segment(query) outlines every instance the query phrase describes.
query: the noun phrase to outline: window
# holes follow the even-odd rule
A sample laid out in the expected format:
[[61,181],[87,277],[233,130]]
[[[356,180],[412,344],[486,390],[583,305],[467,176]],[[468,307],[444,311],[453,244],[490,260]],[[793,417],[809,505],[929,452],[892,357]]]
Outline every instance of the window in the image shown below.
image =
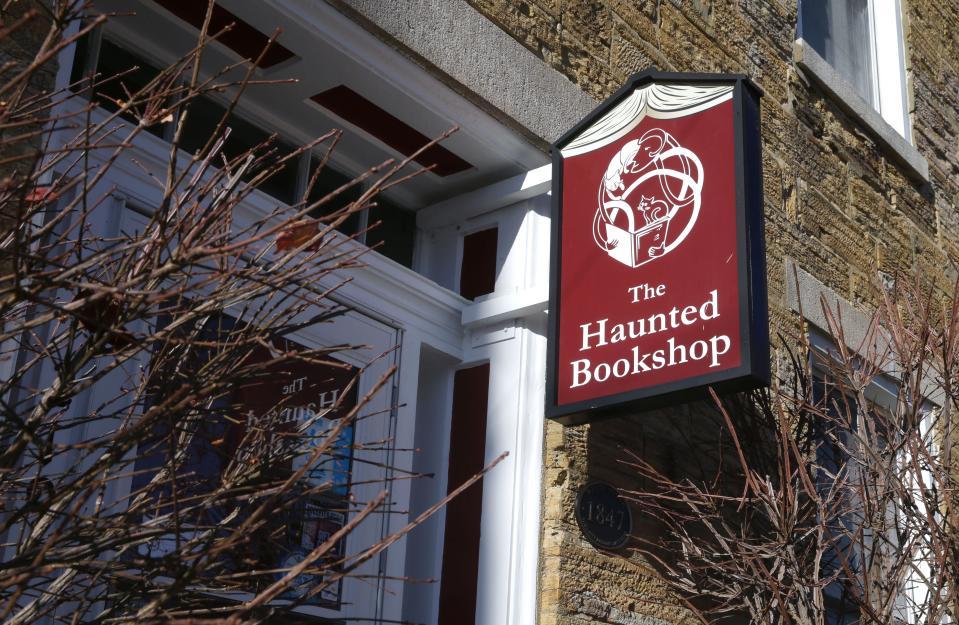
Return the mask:
[[854,474],[859,468],[849,452],[856,446],[856,431],[861,426],[859,410],[856,400],[828,381],[828,376],[819,371],[814,381],[814,398],[817,405],[822,405],[827,416],[815,422],[814,433],[816,442],[817,490],[821,498],[832,503],[829,507],[835,507],[836,514],[830,518],[823,519],[825,538],[831,546],[824,554],[821,571],[822,578],[833,580],[823,588],[826,625],[851,625],[859,622],[859,606],[856,599],[862,594],[862,585],[858,575],[863,561],[862,544],[854,538],[859,530],[870,529],[863,514],[862,503],[849,487],[856,479]]
[[[135,93],[144,88],[159,75],[160,70],[151,63],[108,40],[100,40],[99,36],[87,36],[78,40],[71,78],[71,83],[76,91],[82,91],[87,85],[83,78],[96,74],[100,75],[99,83],[90,97],[100,106],[109,111],[114,112],[119,108],[118,103],[125,101],[131,93]],[[169,123],[147,126],[147,131],[157,136],[163,137],[170,127]],[[132,123],[138,122],[131,113],[126,113],[122,117]]]
[[[414,242],[416,229],[415,214],[391,202],[382,196],[376,196],[371,207],[349,215],[340,225],[338,229],[345,234],[353,236],[386,257],[406,267],[412,267]],[[313,158],[310,171],[311,181],[315,177],[308,199],[310,203],[317,202],[351,181],[352,177],[337,171],[329,165],[324,165],[317,176],[319,159]],[[341,210],[361,197],[363,188],[355,184],[314,209],[313,216],[321,219]]]
[[380,253],[406,267],[411,267],[413,259],[413,243],[415,238],[416,222],[415,214],[400,207],[382,198],[377,198],[375,207],[369,209],[368,219],[369,229],[366,234],[366,244],[375,249]]
[[[130,51],[120,44],[107,38],[102,38],[99,31],[78,41],[71,76],[71,83],[79,93],[87,87],[82,80],[85,76],[99,75],[99,83],[89,97],[101,107],[112,112],[132,94],[145,88],[161,74],[160,66]],[[189,106],[189,113],[180,146],[185,151],[194,152],[204,147],[226,112],[226,108],[206,96],[195,100]],[[227,117],[224,127],[232,129],[222,151],[225,158],[234,159],[248,150],[269,140],[271,133],[233,113]],[[293,203],[297,184],[297,167],[290,163],[258,186],[260,190],[285,203]],[[146,126],[147,131],[165,140],[171,140],[175,125],[168,123]],[[273,144],[278,155],[289,154],[294,149],[288,142],[274,140]],[[137,123],[136,115],[125,113],[122,118],[132,123]],[[254,168],[246,180],[259,172]]]
[[898,484],[911,484],[918,477],[909,450],[918,441],[906,432],[918,426],[919,441],[933,451],[930,417],[935,406],[925,399],[919,404],[920,420],[916,426],[907,425],[901,405],[904,392],[893,378],[880,374],[871,377],[867,385],[858,392],[852,384],[852,369],[869,368],[865,358],[844,362],[830,339],[812,331],[813,400],[819,411],[811,425],[815,443],[816,489],[823,503],[820,513],[826,545],[820,567],[821,579],[830,581],[822,588],[826,625],[854,625],[861,622],[862,604],[887,599],[895,602],[894,613],[903,623],[922,622],[921,613],[927,602],[930,558],[913,516],[902,512],[923,505],[924,496],[916,495],[904,502]]
[[[180,144],[180,148],[189,153],[193,153],[203,148],[208,142],[227,112],[226,108],[209,98],[199,98],[190,104]],[[249,150],[266,143],[271,138],[271,132],[231,112],[226,118],[224,128],[230,128],[230,134],[223,146],[222,153],[225,158],[232,160],[238,158]],[[258,189],[287,204],[293,204],[296,191],[298,174],[295,163],[290,162],[268,179],[259,184]],[[292,152],[294,147],[284,142],[275,140],[270,144],[276,151],[277,158]],[[244,179],[248,180],[260,172],[254,166]]]
[[[299,469],[316,446],[327,444],[331,446],[305,474],[296,487],[313,491],[311,496],[299,498],[289,507],[278,500],[274,514],[252,533],[252,541],[240,550],[226,548],[215,566],[236,573],[254,565],[262,569],[285,569],[294,566],[345,525],[351,506],[355,422],[343,428],[332,443],[326,440],[337,422],[358,403],[357,385],[350,385],[360,368],[345,364],[341,367],[295,359],[284,359],[278,354],[305,350],[306,346],[281,338],[272,346],[276,351],[258,345],[249,353],[248,362],[256,373],[208,406],[203,419],[195,422],[174,414],[168,424],[161,418],[136,460],[131,492],[149,492],[148,505],[143,507],[144,520],[169,513],[180,496],[204,498],[226,484],[232,463],[246,460],[246,454],[272,455],[280,461],[266,463],[267,471],[261,478],[267,486]],[[183,532],[163,535],[141,547],[139,554],[150,567],[179,547],[177,542],[191,539],[207,526],[236,527],[256,506],[240,502],[235,505],[201,506],[183,513]],[[189,372],[215,357],[216,348],[189,351],[187,358],[159,378],[153,397],[186,384]],[[183,329],[197,334],[210,344],[229,344],[238,340],[234,334],[242,325],[228,315],[216,315],[199,328]],[[303,595],[309,588],[296,584],[279,598],[304,600],[304,605],[340,610],[343,592],[343,579],[307,599]],[[188,449],[176,480],[176,497],[170,492],[171,482],[152,482],[159,468],[175,466],[169,458],[178,441],[187,433]],[[240,591],[261,590],[273,580],[255,576],[251,583],[237,585]],[[344,556],[345,541],[341,540],[327,557],[331,563]],[[321,579],[304,574],[303,583],[314,585]],[[159,319],[160,326],[171,320]]]
[[[90,97],[102,108],[112,112],[118,109],[118,103],[145,87],[160,74],[162,64],[154,63],[130,51],[121,44],[104,36],[100,29],[77,41],[70,81],[76,91]],[[381,254],[407,267],[411,267],[416,228],[414,213],[381,197],[374,199],[375,206],[352,214],[339,225],[338,230],[375,249]],[[259,190],[286,204],[293,204],[300,200],[310,178],[315,174],[322,157],[304,154],[300,164],[291,161],[258,186]],[[226,106],[209,97],[200,97],[189,103],[189,111],[179,147],[191,154],[203,148],[227,112]],[[227,159],[235,159],[250,149],[265,144],[275,133],[270,129],[233,111],[227,116],[224,126],[232,131],[221,149]],[[327,164],[319,174],[307,198],[309,202],[315,202],[351,181],[352,177]],[[321,219],[343,208],[360,197],[364,188],[359,183],[340,193],[315,211],[313,216]],[[172,140],[174,124],[149,125],[146,131],[166,141]],[[271,144],[277,159],[294,151],[293,141],[274,138]],[[81,79],[99,73],[100,83],[92,93],[84,93],[87,83]],[[133,124],[137,122],[135,116],[129,113],[122,117]],[[244,179],[248,180],[260,172],[255,166]]]
[[[167,411],[153,422],[151,432],[131,459],[134,468],[119,481],[118,501],[126,501],[127,492],[146,495],[137,510],[140,522],[148,523],[179,504],[181,524],[162,523],[163,533],[156,533],[135,552],[127,551],[131,569],[143,568],[162,582],[162,571],[171,563],[168,554],[201,535],[215,523],[222,535],[233,531],[259,503],[242,497],[216,499],[216,505],[183,506],[182,494],[199,501],[229,480],[254,488],[288,478],[322,442],[332,444],[310,467],[287,496],[277,498],[271,514],[250,529],[248,541],[224,549],[205,569],[208,573],[237,573],[232,591],[209,594],[209,601],[226,609],[272,583],[276,570],[290,568],[355,516],[358,509],[385,489],[393,492],[394,450],[393,441],[397,401],[388,390],[370,394],[399,358],[379,355],[401,344],[397,330],[353,311],[328,323],[315,324],[244,351],[243,322],[223,312],[196,323],[177,324],[177,331],[201,337],[203,342],[187,351],[172,343],[174,356],[152,357],[157,370],[144,409],[161,396],[194,383],[190,373],[227,353],[243,359],[242,367],[248,371],[189,419]],[[341,623],[371,616],[387,582],[380,579],[382,559],[374,558],[309,598],[302,597],[305,583],[313,590],[321,578],[305,573],[277,601],[298,600],[303,620],[289,619],[283,623]],[[361,522],[325,555],[335,568],[342,557],[352,558],[380,540],[387,529],[400,527],[407,522],[391,512]],[[328,357],[286,358],[288,353],[364,340],[369,350],[352,350]],[[233,463],[245,462],[250,452],[273,460],[257,463],[262,472],[243,471],[242,481],[236,481]],[[113,402],[117,386],[109,381],[90,389],[95,404]],[[329,439],[342,418],[365,397],[370,396],[361,413]],[[175,498],[168,479],[150,483],[160,466],[177,473]],[[168,455],[186,440],[182,459],[174,462]],[[404,490],[397,489],[393,506],[405,506]],[[171,317],[162,314],[154,323],[167,328]],[[124,579],[117,580],[117,590],[123,589]]]
[[[326,165],[317,173],[320,163],[317,159],[311,159],[310,176],[313,185],[310,189],[308,200],[311,204],[318,202],[328,195],[349,184],[352,178]],[[351,203],[356,201],[362,194],[362,189],[360,185],[353,185],[337,194],[313,210],[312,216],[318,219],[324,218],[345,208]],[[362,228],[361,219],[361,213],[355,212],[347,217],[339,226],[339,230],[345,234],[356,237]]]
[[907,114],[903,35],[899,0],[800,0],[798,36],[830,65],[849,86],[904,138],[909,139],[910,133]]

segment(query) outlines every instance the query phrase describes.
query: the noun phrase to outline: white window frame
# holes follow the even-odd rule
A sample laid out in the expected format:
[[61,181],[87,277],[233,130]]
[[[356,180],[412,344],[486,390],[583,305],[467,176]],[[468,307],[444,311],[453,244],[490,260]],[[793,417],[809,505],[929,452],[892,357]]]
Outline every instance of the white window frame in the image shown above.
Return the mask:
[[[869,0],[869,6],[872,56],[875,81],[874,82],[874,97],[879,107],[879,111],[883,118],[908,141],[912,144],[912,136],[907,107],[907,84],[905,68],[905,50],[901,6],[900,0]],[[894,41],[896,45],[879,45],[879,42],[890,42]]]
[[[848,79],[827,61],[797,32],[793,55],[795,64],[869,132],[897,163],[905,168],[908,175],[919,183],[926,184],[930,180],[927,160],[915,149],[909,107],[909,83],[906,70],[905,39],[901,0],[868,0],[869,42],[874,104],[862,97]],[[820,2],[823,0],[800,0],[807,2]]]
[[[914,567],[909,572],[903,582],[902,596],[897,611],[904,623],[918,623],[927,622],[926,614],[915,607],[922,604],[928,600],[931,590],[925,580],[933,572],[929,554],[920,544],[914,556]],[[935,439],[935,433],[932,428],[933,418],[939,407],[932,407],[926,414],[919,424],[920,430],[924,443],[932,454],[939,453],[939,446]],[[925,483],[912,486],[917,493],[922,486],[928,487],[932,485],[932,477],[925,468],[921,473],[920,479]],[[915,503],[922,513],[926,512],[925,502],[922,497],[915,497]]]
[[[872,88],[870,105],[877,110],[885,121],[903,137],[911,143],[911,135],[906,106],[906,85],[904,54],[904,37],[902,24],[900,0],[867,0],[868,19],[868,41],[862,43],[868,50],[870,65],[870,81]],[[800,0],[800,12],[803,3],[819,3],[823,0]],[[839,73],[843,80],[850,82],[848,78]],[[837,33],[828,33],[827,36],[835,37]],[[888,46],[887,42],[896,42]]]

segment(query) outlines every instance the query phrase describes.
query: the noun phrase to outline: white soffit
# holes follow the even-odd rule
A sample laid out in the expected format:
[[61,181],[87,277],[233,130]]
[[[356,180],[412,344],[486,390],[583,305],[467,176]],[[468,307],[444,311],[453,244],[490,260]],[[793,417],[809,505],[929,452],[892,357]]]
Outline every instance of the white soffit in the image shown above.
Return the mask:
[[[546,154],[409,59],[325,2],[314,0],[267,0],[255,3],[239,0],[221,0],[217,3],[267,36],[281,28],[279,42],[297,56],[257,73],[257,78],[267,80],[296,79],[294,84],[251,87],[238,108],[241,115],[296,142],[306,142],[334,128],[346,129],[333,160],[343,172],[355,175],[388,158],[402,159],[402,154],[370,134],[310,100],[312,96],[342,84],[424,136],[434,138],[453,126],[461,128],[441,145],[474,167],[444,177],[429,172],[397,187],[389,195],[407,208],[417,209],[528,171],[549,162]],[[96,8],[128,15],[112,18],[107,33],[157,64],[169,62],[195,42],[196,30],[151,0],[95,0]],[[235,53],[217,43],[206,55],[205,69],[212,70],[239,59]]]

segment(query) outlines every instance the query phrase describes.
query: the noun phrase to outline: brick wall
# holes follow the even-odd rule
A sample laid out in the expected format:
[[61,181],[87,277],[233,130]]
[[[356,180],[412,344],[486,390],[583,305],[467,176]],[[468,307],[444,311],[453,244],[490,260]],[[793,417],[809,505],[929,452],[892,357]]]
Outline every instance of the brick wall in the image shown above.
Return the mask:
[[[948,285],[956,277],[949,264],[959,257],[959,34],[959,0],[902,0],[914,144],[929,163],[931,183],[916,183],[863,128],[803,74],[792,61],[797,9],[796,0],[469,0],[472,5],[541,58],[597,99],[606,98],[631,74],[655,65],[660,70],[746,73],[765,91],[762,107],[765,203],[771,333],[779,356],[775,336],[798,322],[785,305],[785,258],[789,258],[845,298],[868,309],[874,301],[872,286],[879,277],[918,270]],[[665,463],[682,463],[682,445],[655,429],[657,423],[691,418],[689,406],[655,416],[570,428],[547,423],[540,625],[583,623],[632,624],[690,620],[664,594],[643,562],[602,555],[583,541],[572,514],[575,493],[588,479],[601,478],[628,489],[631,475],[619,462],[628,447],[640,453],[659,455]]]

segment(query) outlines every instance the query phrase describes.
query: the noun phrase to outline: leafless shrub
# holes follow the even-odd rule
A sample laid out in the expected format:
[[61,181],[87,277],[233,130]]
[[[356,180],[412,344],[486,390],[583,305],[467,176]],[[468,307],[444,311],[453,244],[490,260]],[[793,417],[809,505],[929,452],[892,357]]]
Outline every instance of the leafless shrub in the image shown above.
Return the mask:
[[[0,40],[24,28],[48,27],[31,63],[0,66],[0,134],[3,148],[0,212],[6,223],[0,244],[0,342],[5,372],[0,383],[0,535],[7,537],[0,572],[0,617],[7,623],[24,625],[48,618],[55,622],[258,622],[310,602],[401,537],[437,507],[394,534],[353,554],[342,551],[343,538],[372,515],[384,513],[387,490],[364,502],[339,494],[340,508],[317,502],[336,494],[350,470],[337,462],[365,444],[344,435],[368,413],[369,401],[393,372],[388,372],[365,396],[357,397],[356,371],[335,357],[354,345],[307,348],[289,340],[296,330],[333,320],[346,311],[334,297],[345,282],[342,271],[360,266],[365,248],[335,231],[351,215],[373,205],[378,194],[409,177],[409,161],[382,163],[318,200],[309,201],[319,170],[298,202],[250,219],[238,216],[243,199],[306,151],[330,155],[341,135],[336,130],[285,154],[272,139],[239,154],[229,154],[227,117],[248,87],[257,83],[254,60],[204,75],[199,63],[215,33],[209,33],[210,8],[197,45],[139,89],[126,89],[105,114],[88,96],[125,77],[91,75],[61,92],[38,92],[36,78],[59,53],[106,21],[75,0],[56,0],[4,18]],[[136,230],[104,235],[112,191],[105,177],[121,160],[134,158],[137,138],[159,125],[174,125],[166,170],[154,179],[162,199]],[[323,372],[338,401],[307,408],[291,403],[254,408],[257,395],[300,366]],[[232,103],[203,147],[189,156],[178,148],[193,103],[211,92],[231,94]],[[312,523],[315,539],[309,548],[282,559],[291,527]],[[357,198],[334,211],[327,206],[348,190],[363,187]],[[332,509],[340,523],[322,525]]]
[[804,336],[782,343],[800,346],[780,372],[777,389],[743,398],[715,398],[714,425],[719,433],[705,453],[713,457],[712,473],[676,477],[633,453],[627,462],[643,480],[643,487],[625,494],[653,516],[661,531],[657,538],[638,539],[638,551],[655,563],[668,585],[700,621],[823,625],[837,623],[948,623],[956,620],[959,553],[955,415],[959,399],[959,285],[946,297],[914,278],[881,292],[882,305],[865,331],[849,337],[839,310],[820,302],[829,326],[817,345]]

